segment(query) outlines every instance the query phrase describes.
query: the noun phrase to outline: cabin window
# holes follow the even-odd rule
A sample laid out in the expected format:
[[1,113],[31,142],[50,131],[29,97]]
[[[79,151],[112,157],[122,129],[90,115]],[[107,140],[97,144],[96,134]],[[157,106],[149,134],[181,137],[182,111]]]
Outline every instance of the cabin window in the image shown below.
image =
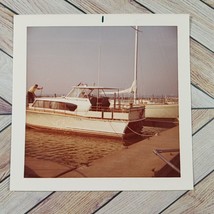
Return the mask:
[[44,101],[44,103],[43,107],[46,108],[50,108],[50,101]]
[[77,107],[77,105],[69,103],[64,103],[60,102],[50,101],[37,100],[34,104],[33,107],[46,108],[56,109],[61,110],[76,111],[75,110]]
[[36,107],[43,108],[43,101],[41,100],[37,100],[33,105],[33,107]]

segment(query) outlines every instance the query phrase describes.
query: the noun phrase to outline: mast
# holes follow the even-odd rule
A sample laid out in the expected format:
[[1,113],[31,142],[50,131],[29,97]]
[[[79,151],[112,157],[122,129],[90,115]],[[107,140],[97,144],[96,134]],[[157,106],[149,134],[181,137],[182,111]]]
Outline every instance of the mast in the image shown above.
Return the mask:
[[138,26],[136,26],[135,29],[135,50],[134,65],[134,83],[135,83],[133,91],[134,91],[134,103],[136,103],[137,95],[137,69],[138,53]]

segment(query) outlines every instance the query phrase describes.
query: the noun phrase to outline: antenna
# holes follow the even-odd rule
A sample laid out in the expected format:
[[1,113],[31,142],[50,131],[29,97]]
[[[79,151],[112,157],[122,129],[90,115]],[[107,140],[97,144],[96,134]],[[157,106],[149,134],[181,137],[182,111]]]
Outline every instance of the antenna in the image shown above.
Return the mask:
[[135,86],[133,90],[134,92],[134,103],[136,103],[137,93],[137,70],[138,54],[138,26],[136,26],[135,29],[135,51],[134,66],[134,78]]

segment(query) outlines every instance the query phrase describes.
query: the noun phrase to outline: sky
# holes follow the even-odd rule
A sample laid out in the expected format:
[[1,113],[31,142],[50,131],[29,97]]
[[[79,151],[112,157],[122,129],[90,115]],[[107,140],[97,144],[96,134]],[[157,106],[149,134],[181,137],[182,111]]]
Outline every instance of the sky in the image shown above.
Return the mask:
[[[42,93],[46,95],[65,95],[71,90],[72,86],[77,85],[81,82],[90,85],[97,85],[105,87],[114,87],[122,89],[130,88],[134,79],[135,43],[135,28],[131,26],[119,27],[103,27],[28,27],[27,34],[27,88],[35,84],[43,87]],[[178,79],[177,34],[177,28],[172,26],[168,27],[164,26],[142,26],[138,28],[138,49],[137,72],[137,85],[138,97],[147,96],[178,96]]]

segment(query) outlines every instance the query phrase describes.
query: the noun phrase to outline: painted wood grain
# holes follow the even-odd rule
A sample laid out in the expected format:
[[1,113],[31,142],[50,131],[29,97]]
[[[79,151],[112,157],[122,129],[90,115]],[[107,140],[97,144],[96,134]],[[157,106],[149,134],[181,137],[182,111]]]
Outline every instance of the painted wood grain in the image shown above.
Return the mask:
[[45,198],[51,194],[51,192],[17,192],[9,191],[8,187],[9,185],[9,178],[6,178],[0,185],[0,193],[1,191],[0,198],[0,213],[3,214],[14,214],[21,213],[19,214],[25,213],[29,210],[35,205],[39,203]]
[[213,141],[214,137],[213,126],[214,128],[214,119],[202,129],[193,136],[193,156],[194,166],[194,170],[195,180],[194,178],[195,183],[198,183],[204,177],[212,171],[214,170],[214,159],[213,157],[214,145]]
[[[1,51],[0,52],[0,97],[9,102],[10,103],[12,103],[12,58],[10,57],[6,54]],[[11,112],[11,108],[5,109],[5,107],[8,105],[4,104],[5,105],[4,109],[5,110],[9,112]],[[3,105],[2,101],[0,101],[2,104],[0,107],[0,111],[1,113],[3,109],[1,107]]]
[[35,1],[23,0],[15,0],[17,1],[11,0],[1,0],[2,3],[12,10],[19,14],[59,14],[80,13],[80,11],[65,1],[61,0],[39,0]]
[[4,131],[4,128],[8,126],[11,122],[12,117],[11,119],[11,117],[13,116],[9,115],[0,115],[0,134],[3,129]]
[[200,0],[210,6],[212,8],[214,8],[214,1],[212,0]]
[[92,213],[104,204],[110,199],[115,196],[116,192],[100,192],[96,191],[98,192],[57,192],[49,197],[49,198],[30,212],[28,212],[32,214],[41,213]]
[[[10,153],[10,147],[11,137],[10,139],[11,133],[11,126],[7,127],[7,128],[0,132],[0,155],[1,159],[0,164],[0,182],[6,177],[9,175],[9,171]],[[7,117],[11,119],[11,116],[7,116]],[[1,116],[0,119],[2,119]],[[9,122],[8,120],[7,122]],[[6,127],[6,124],[5,125]]]
[[1,49],[7,53],[7,54],[12,55],[12,49],[13,39],[12,35],[13,36],[12,32],[13,28],[13,16],[14,14],[6,8],[1,5],[0,6],[0,49]]
[[[147,191],[142,192],[123,192],[120,194],[110,202],[107,205],[97,212],[98,214],[105,213],[130,213],[134,214],[143,213],[159,213],[167,207],[174,201],[184,194],[185,191]],[[214,120],[206,125],[200,132],[196,133],[193,137],[193,157],[194,165],[193,163],[194,175],[194,184],[198,183],[201,179],[214,170],[214,162],[213,155],[212,151],[214,151],[214,143],[213,145],[214,134],[213,130],[214,124]],[[176,213],[181,213],[178,209]],[[194,193],[194,189],[192,192]]]
[[199,89],[194,86],[192,86],[191,89],[191,93],[192,97],[191,98],[192,102],[191,104],[192,108],[214,108],[214,99]]
[[87,13],[96,13],[100,14],[111,13],[115,14],[126,13],[148,13],[150,12],[146,9],[137,4],[133,5],[132,3],[131,5],[129,0],[116,0],[118,1],[111,0],[105,1],[107,0],[80,0],[82,1],[76,0],[67,0],[79,8]]
[[[213,63],[214,58],[212,53],[208,50],[196,42],[192,40],[191,41],[191,79],[192,83],[196,85],[202,89],[204,91],[212,96],[214,96],[214,90],[213,77],[214,73],[212,69]],[[0,40],[0,48],[1,48],[8,53],[12,55],[12,40],[10,45],[6,51],[4,41],[3,39],[1,42]],[[11,24],[6,33],[4,31],[7,29],[1,29],[3,36],[4,34],[7,39],[8,37],[12,38],[12,22],[9,24]],[[115,7],[112,7],[111,4],[108,4],[108,11],[112,13],[113,12]],[[20,13],[26,9],[21,5],[19,5],[19,13]],[[126,11],[125,11],[125,7],[123,12],[128,12]],[[146,9],[141,10],[144,12],[145,10]],[[79,5],[76,2],[77,6]],[[83,9],[82,6],[81,9]],[[3,9],[6,10],[8,9]],[[1,24],[1,19],[0,22]]]
[[206,49],[197,42],[193,40],[191,40],[190,45],[190,50],[191,76],[191,82],[196,86],[202,89],[208,94],[212,97],[214,98],[214,72],[213,67],[214,69],[214,53]]
[[181,198],[164,211],[163,214],[167,214],[176,213],[178,210],[180,214],[181,213],[189,214],[196,213],[213,213],[214,207],[213,198],[214,200],[214,172],[207,177],[197,185],[195,187],[194,191],[190,191],[188,192]]
[[214,41],[213,26],[214,14],[212,8],[211,8],[202,2],[201,1],[189,0],[170,0],[172,1],[164,0],[158,0],[154,1],[146,0],[137,0],[137,1],[151,10],[155,13],[163,13],[168,14],[166,13],[185,14],[190,14],[191,18],[190,33],[193,38],[198,41],[209,49],[213,51],[214,51],[214,46],[213,39]]
[[203,109],[199,110],[192,110],[192,132],[195,133],[199,130],[210,121],[214,118],[214,109]]
[[[155,209],[159,211],[158,206],[163,209],[181,195],[182,195],[183,191],[165,191],[161,192],[155,192],[152,196],[152,192],[126,192],[122,193],[118,196],[112,201],[113,203],[121,195],[119,199],[120,203],[119,204],[120,208],[122,200],[124,207],[123,209],[116,209],[118,212],[116,213],[146,213],[145,211],[149,211],[147,213],[152,213]],[[3,210],[3,213],[23,213],[25,212],[38,203],[42,201],[51,193],[47,192],[36,192],[32,193],[22,192],[9,192],[8,187],[9,178],[8,178],[0,184],[0,210]],[[210,139],[204,139],[205,134],[210,135],[210,131],[205,132],[203,131],[207,129],[207,125],[199,132],[194,136],[193,140],[197,145],[202,144],[208,145],[207,148],[203,147],[203,151],[206,150],[203,154],[198,151],[194,155],[194,159],[198,156],[198,160],[196,162],[198,166],[202,162],[199,160],[203,159],[202,163],[202,170],[205,164],[205,171],[201,172],[202,176],[200,178],[204,177],[209,171],[209,167],[212,171],[213,162],[209,162],[210,155],[209,153],[207,158],[206,156],[209,149],[214,149],[209,145]],[[12,38],[12,21],[7,22],[9,18],[10,11],[6,11],[8,10],[4,8],[3,14],[0,8],[0,47],[5,51],[10,50],[12,56],[12,42],[10,48],[7,43],[8,39],[6,35],[9,28],[11,28],[11,36],[8,38]],[[89,204],[95,210],[105,202],[110,196],[103,197],[103,202],[99,202],[97,206],[94,207],[94,203],[90,198],[90,192],[87,192],[87,198],[86,195],[75,200],[65,200],[61,199],[60,192],[57,200],[54,201],[59,203],[63,201],[68,202],[67,207],[76,204],[76,210],[88,210],[83,208],[87,203],[88,200],[91,200]],[[17,1],[8,0],[4,0],[4,3],[10,2],[11,6],[13,6],[13,9],[19,8],[21,14],[30,13],[32,12],[27,12],[35,9],[35,3],[38,7],[42,6],[35,2],[25,1],[28,6],[23,5],[21,0]],[[211,97],[207,96],[204,97],[205,94],[198,90],[194,95],[193,100],[193,107],[205,107],[209,108],[214,105],[212,105]],[[109,13],[112,11],[108,9],[120,10],[120,6],[113,5],[115,1],[111,1],[112,3],[103,0],[101,1],[89,1],[96,4],[93,6],[88,5],[89,9],[87,10],[99,10],[96,8],[103,4],[103,8]],[[50,197],[51,198],[50,203],[53,203],[52,195],[45,200],[44,206],[40,206],[44,203],[42,202],[39,206],[41,210],[45,210],[46,205]],[[117,207],[118,205],[117,203],[111,204],[111,201],[107,206],[100,210],[103,213],[110,213],[105,211],[106,208],[111,211],[114,208],[108,209],[109,205]],[[37,10],[42,10],[45,8],[50,8],[53,1],[49,1],[47,5],[42,4],[44,7]],[[194,58],[200,58],[202,63],[204,58],[206,58],[206,53],[204,56],[204,51],[200,55]],[[201,82],[200,78],[195,78],[199,85],[205,85],[206,83]],[[200,73],[208,70],[203,68],[198,71]],[[125,14],[129,7],[129,6],[123,8]],[[202,187],[204,186],[202,183],[201,191],[207,191]],[[197,76],[197,72],[193,75],[192,79]],[[197,68],[198,60],[195,60],[195,64]],[[200,118],[197,118],[199,124],[203,124],[200,122]],[[164,206],[160,206],[162,201],[164,202]],[[44,10],[40,13],[49,13]],[[99,195],[93,196],[95,200]],[[210,197],[207,197],[208,201],[211,202]],[[206,50],[207,49],[202,46],[202,50]],[[203,90],[206,91],[206,87],[202,87]],[[65,197],[71,197],[68,193]],[[127,1],[119,0],[122,2],[127,3]],[[193,196],[191,197],[195,197],[195,193],[192,192]],[[11,22],[11,26],[7,26],[8,22],[9,24]],[[196,174],[198,177],[198,171],[196,169]],[[57,6],[60,7],[59,0]],[[131,14],[134,8],[132,8],[130,12]],[[202,132],[202,137],[198,135]],[[196,141],[196,137],[201,139]],[[24,13],[24,9],[21,7],[24,7],[26,11]],[[195,207],[194,201],[192,206]],[[207,119],[207,114],[202,114],[205,115]],[[62,210],[58,209],[59,213]],[[88,4],[85,1],[84,4]],[[58,11],[57,7],[55,11]],[[11,21],[13,16],[11,15]],[[115,213],[117,212],[109,212],[111,213]],[[138,8],[140,11],[141,7]],[[53,198],[55,197],[53,194]],[[195,152],[195,146],[194,149]]]
[[0,115],[2,115],[11,114],[12,110],[12,109],[11,105],[1,98],[0,99]]

